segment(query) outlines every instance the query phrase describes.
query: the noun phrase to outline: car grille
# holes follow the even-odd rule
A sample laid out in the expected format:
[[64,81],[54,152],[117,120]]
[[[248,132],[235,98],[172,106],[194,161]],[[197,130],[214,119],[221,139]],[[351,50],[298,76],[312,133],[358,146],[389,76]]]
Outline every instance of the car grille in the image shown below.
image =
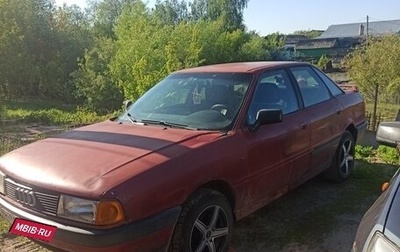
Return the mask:
[[58,200],[58,195],[47,193],[39,190],[35,190],[28,186],[20,184],[8,178],[7,178],[5,182],[6,188],[6,196],[15,201],[18,202],[24,206],[33,210],[55,216],[57,212]]

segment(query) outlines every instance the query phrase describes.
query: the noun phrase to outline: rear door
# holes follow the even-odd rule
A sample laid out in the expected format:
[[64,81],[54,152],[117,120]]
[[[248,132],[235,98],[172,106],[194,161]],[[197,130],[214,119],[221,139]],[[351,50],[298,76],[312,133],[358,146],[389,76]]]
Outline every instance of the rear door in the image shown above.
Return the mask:
[[317,174],[332,164],[332,159],[340,139],[340,135],[342,130],[340,126],[341,116],[341,107],[339,103],[314,69],[310,66],[299,66],[290,68],[293,76],[296,80],[302,99],[304,106],[304,111],[310,123],[311,131],[311,149],[312,153],[311,158],[311,164],[309,169],[305,175],[308,178]]

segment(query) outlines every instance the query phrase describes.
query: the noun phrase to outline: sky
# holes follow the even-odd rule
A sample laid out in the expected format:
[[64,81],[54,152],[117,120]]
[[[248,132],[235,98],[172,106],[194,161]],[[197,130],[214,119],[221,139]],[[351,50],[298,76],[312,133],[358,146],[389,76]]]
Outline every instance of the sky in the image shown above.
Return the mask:
[[[246,27],[250,30],[255,31],[260,35],[264,36],[275,32],[279,32],[285,34],[289,34],[299,30],[326,30],[330,25],[365,22],[368,15],[370,22],[377,21],[400,19],[400,0],[394,0],[318,0],[249,0],[247,9],[244,12],[244,19]],[[62,5],[65,1],[68,5],[75,4],[84,8],[86,0],[56,0],[57,5]],[[148,6],[153,6],[156,0],[148,0]]]

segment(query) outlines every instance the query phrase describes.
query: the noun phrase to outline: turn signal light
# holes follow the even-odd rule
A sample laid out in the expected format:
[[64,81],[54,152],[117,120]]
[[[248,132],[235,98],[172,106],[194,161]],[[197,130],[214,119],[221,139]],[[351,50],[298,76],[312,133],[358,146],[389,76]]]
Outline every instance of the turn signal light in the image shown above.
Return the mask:
[[389,189],[390,183],[388,182],[384,182],[386,183],[383,183],[381,187],[381,191],[383,192],[387,190],[388,187]]
[[125,219],[123,209],[120,203],[116,201],[100,201],[97,208],[95,224],[100,225],[107,225],[119,223],[123,221]]

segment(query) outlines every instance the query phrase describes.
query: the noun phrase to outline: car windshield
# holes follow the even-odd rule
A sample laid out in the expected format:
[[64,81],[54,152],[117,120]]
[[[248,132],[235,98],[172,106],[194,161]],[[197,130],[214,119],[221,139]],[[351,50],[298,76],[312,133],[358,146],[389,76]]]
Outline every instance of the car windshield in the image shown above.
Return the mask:
[[135,123],[154,124],[192,129],[224,130],[230,127],[235,119],[243,101],[246,92],[252,79],[252,74],[240,73],[176,73],[170,75],[152,88],[136,101],[124,114],[119,117],[119,121],[130,121]]

